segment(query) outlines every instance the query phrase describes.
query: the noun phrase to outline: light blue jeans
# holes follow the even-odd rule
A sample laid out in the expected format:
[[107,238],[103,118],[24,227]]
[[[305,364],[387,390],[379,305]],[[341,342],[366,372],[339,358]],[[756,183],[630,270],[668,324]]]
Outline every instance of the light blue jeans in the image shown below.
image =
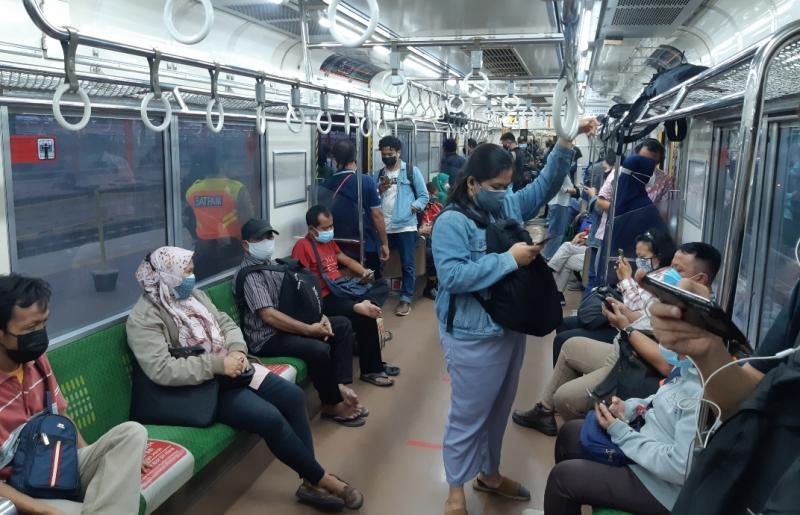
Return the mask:
[[507,331],[503,337],[477,340],[459,340],[446,333],[442,333],[441,340],[451,381],[451,402],[444,435],[443,454],[447,482],[451,486],[461,486],[481,473],[489,475],[499,472],[502,445],[504,434],[517,390],[520,372],[524,360],[526,335]]
[[565,233],[571,219],[571,206],[550,205],[548,211],[548,237],[553,236],[553,239],[547,243],[543,251],[544,258],[549,261],[557,251],[561,244]]

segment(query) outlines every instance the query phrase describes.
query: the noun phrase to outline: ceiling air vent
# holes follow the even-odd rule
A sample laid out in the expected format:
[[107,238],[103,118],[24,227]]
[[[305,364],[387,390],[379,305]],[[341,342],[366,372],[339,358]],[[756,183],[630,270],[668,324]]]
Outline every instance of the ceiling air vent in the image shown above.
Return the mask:
[[603,22],[603,32],[605,36],[623,35],[627,38],[634,37],[662,37],[671,35],[675,30],[686,22],[702,4],[704,0],[609,0]]
[[498,48],[483,48],[483,62],[485,71],[487,71],[489,76],[530,76],[530,71],[521,59],[519,54],[516,49],[508,47],[502,47]]
[[[292,5],[282,5],[267,3],[255,3],[251,1],[238,3],[230,0],[217,8],[254,23],[274,29],[291,36],[300,37],[300,18],[298,10]],[[313,37],[325,34],[328,32],[319,26],[316,16],[311,16],[309,23],[309,35]]]

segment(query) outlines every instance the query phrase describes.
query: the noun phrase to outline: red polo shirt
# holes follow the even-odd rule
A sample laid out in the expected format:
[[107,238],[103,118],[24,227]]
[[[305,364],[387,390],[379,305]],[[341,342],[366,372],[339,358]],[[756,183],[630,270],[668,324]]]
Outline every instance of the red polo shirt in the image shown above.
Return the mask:
[[[22,366],[23,370],[22,385],[14,373],[8,374],[0,372],[0,445],[5,442],[14,430],[26,422],[33,416],[43,411],[46,407],[46,392],[48,388],[44,385],[46,380],[50,391],[54,393],[54,399],[61,415],[66,412],[67,403],[62,394],[46,355],[38,359],[39,367],[33,362],[26,363]],[[7,480],[11,472],[12,467],[8,466],[0,471],[0,480]],[[39,368],[47,375],[45,380]]]

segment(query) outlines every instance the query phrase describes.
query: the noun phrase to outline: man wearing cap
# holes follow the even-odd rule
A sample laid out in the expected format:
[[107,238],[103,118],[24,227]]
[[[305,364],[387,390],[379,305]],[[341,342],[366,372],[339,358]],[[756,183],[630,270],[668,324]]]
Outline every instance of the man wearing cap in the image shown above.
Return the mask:
[[[247,274],[244,284],[244,299],[248,308],[243,314],[243,330],[250,352],[261,357],[294,357],[306,361],[311,381],[320,396],[322,417],[330,419],[348,427],[364,426],[365,408],[359,406],[356,393],[344,385],[352,383],[354,335],[350,321],[343,317],[327,317],[323,315],[319,322],[312,324],[303,323],[279,311],[278,302],[283,275],[280,271],[260,270]],[[265,220],[251,219],[242,228],[242,243],[245,253],[239,271],[246,267],[271,263],[275,247],[275,235],[280,234]]]

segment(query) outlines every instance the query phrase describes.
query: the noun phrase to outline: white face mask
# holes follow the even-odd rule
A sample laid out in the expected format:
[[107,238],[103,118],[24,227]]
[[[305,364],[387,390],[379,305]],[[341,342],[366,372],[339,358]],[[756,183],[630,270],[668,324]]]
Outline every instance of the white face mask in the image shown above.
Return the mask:
[[275,239],[266,239],[256,243],[248,242],[248,251],[250,255],[259,260],[270,260],[273,254],[275,247]]

